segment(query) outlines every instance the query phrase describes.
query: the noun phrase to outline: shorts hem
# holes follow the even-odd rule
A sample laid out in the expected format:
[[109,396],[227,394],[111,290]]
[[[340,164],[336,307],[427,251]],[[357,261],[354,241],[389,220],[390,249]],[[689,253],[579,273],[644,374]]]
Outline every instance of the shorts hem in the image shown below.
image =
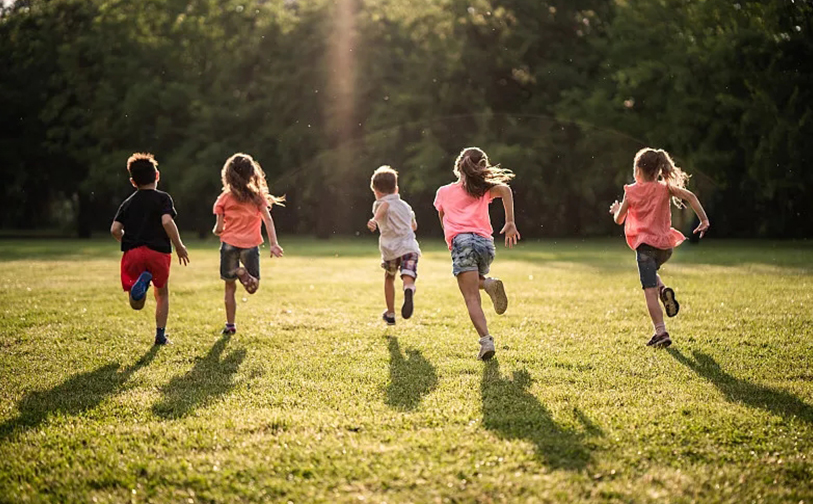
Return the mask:
[[[455,277],[459,274],[465,272],[473,271],[477,271],[479,274],[479,267],[475,266],[470,267],[457,268],[452,272]],[[482,272],[481,275],[482,277]]]

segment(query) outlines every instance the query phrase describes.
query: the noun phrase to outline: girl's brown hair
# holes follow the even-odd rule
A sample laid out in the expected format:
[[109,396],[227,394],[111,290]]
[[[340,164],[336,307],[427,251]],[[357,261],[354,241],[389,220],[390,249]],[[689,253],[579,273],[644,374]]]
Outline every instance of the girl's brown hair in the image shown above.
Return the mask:
[[[680,168],[676,166],[670,155],[665,150],[661,149],[643,148],[636,153],[634,164],[640,171],[645,178],[649,180],[662,180],[668,185],[682,189],[685,188],[690,176]],[[673,196],[672,200],[677,207],[681,208],[685,206],[681,199]]]
[[463,179],[463,186],[467,193],[475,197],[481,197],[493,187],[497,185],[506,183],[515,177],[513,172],[498,165],[490,165],[487,153],[476,147],[469,147],[462,150],[455,161],[454,172],[459,180]]
[[226,160],[221,172],[221,178],[224,191],[229,192],[240,202],[252,202],[258,205],[266,205],[270,206],[274,204],[283,205],[285,198],[272,196],[269,192],[264,172],[259,163],[248,154],[236,153]]

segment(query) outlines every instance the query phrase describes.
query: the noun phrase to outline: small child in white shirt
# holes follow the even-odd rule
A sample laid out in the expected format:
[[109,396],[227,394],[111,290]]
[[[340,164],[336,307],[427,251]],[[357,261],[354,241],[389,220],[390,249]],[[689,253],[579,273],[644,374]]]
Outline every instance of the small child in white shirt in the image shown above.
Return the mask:
[[387,309],[381,317],[389,325],[395,325],[394,299],[395,295],[395,277],[399,268],[404,290],[404,300],[400,315],[405,319],[411,318],[414,308],[415,281],[417,276],[417,265],[421,252],[415,234],[417,223],[411,206],[400,198],[396,171],[389,166],[384,165],[375,170],[371,179],[371,188],[376,198],[373,208],[373,217],[366,223],[371,232],[378,228],[380,232],[379,245],[382,261],[381,267],[385,269],[384,291]]

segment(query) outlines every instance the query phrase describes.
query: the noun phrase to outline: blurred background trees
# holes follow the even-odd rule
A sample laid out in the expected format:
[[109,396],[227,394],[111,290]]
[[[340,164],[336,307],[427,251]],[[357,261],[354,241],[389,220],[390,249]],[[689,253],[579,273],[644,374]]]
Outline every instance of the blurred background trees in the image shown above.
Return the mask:
[[693,177],[691,185],[708,207],[717,236],[813,237],[813,176],[805,143],[813,138],[813,4],[808,0],[741,1],[719,0],[138,0],[18,0],[3,7],[0,19],[0,224],[3,229],[69,229],[81,236],[107,229],[119,202],[131,192],[124,164],[132,151],[155,152],[162,171],[161,186],[175,197],[180,228],[206,235],[212,226],[211,206],[220,189],[219,169],[233,152],[247,151],[262,163],[274,194],[288,194],[289,205],[274,211],[280,232],[328,235],[364,233],[372,202],[368,177],[377,166],[390,163],[401,173],[401,192],[417,211],[422,233],[440,233],[432,203],[436,187],[453,180],[452,161],[463,146],[479,145],[497,162],[515,171],[519,227],[524,236],[581,236],[619,233],[605,212],[631,178],[633,154],[642,146],[665,147]]

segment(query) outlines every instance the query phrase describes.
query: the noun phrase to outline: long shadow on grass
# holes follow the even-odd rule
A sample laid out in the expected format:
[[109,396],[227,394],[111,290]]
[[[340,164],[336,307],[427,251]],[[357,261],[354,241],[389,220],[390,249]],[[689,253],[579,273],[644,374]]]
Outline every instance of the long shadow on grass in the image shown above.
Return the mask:
[[754,408],[761,408],[775,414],[786,417],[795,417],[809,423],[813,423],[813,407],[791,394],[783,390],[751,383],[726,373],[712,357],[699,351],[692,351],[693,360],[685,356],[678,349],[670,348],[666,350],[679,362],[709,381],[723,393],[728,401],[741,403]]
[[397,338],[390,336],[387,341],[390,354],[390,379],[386,395],[386,404],[395,408],[405,410],[413,410],[419,405],[423,397],[436,388],[437,384],[437,376],[435,368],[418,350],[408,348],[406,360],[402,353]]
[[[489,430],[495,431],[499,436],[509,439],[522,439],[532,442],[536,447],[536,455],[540,461],[555,469],[578,470],[585,468],[591,459],[591,452],[584,443],[584,434],[558,424],[554,421],[548,409],[544,407],[536,397],[527,390],[531,383],[531,377],[525,369],[513,372],[513,379],[501,376],[498,361],[493,359],[485,364],[481,388],[484,426]],[[583,424],[588,435],[602,435],[600,428],[591,422],[584,414],[577,410],[576,417]]]
[[233,378],[246,355],[246,349],[240,349],[233,351],[220,360],[230,336],[224,335],[213,346],[205,357],[199,359],[191,370],[183,376],[173,378],[162,391],[164,395],[163,399],[153,406],[153,412],[157,415],[164,418],[179,418],[187,415],[197,408],[210,403],[234,388]]
[[137,360],[134,364],[119,371],[120,363],[111,363],[91,371],[74,375],[62,383],[46,391],[35,391],[27,393],[18,404],[19,416],[6,421],[0,427],[0,440],[4,440],[20,429],[33,429],[54,415],[77,415],[97,407],[105,398],[118,392],[136,371],[147,365],[154,359],[159,347],[154,345],[150,350]]

